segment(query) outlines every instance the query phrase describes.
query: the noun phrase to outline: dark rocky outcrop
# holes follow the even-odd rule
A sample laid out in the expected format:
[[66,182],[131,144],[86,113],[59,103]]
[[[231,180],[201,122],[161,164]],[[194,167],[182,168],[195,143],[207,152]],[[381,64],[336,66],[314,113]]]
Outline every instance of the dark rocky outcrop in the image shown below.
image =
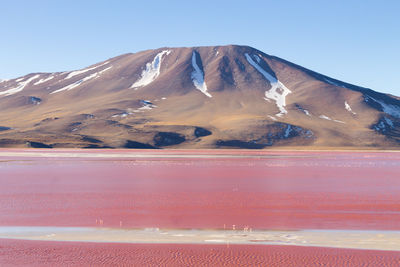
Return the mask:
[[156,149],[156,147],[152,146],[152,145],[135,141],[129,140],[127,140],[123,147],[125,148],[132,149]]
[[82,141],[93,143],[102,143],[102,141],[98,139],[91,137],[87,136],[83,136],[82,139]]
[[381,116],[379,120],[374,124],[371,126],[371,130],[372,129],[379,133],[384,135],[388,138],[400,142],[400,120],[394,117],[387,115],[385,116]]
[[315,137],[312,131],[293,125],[279,122],[275,122],[266,126],[264,135],[252,140],[219,140],[215,143],[217,147],[232,147],[250,149],[260,149],[277,144],[289,139],[296,138],[301,138],[298,140],[304,140],[300,142],[300,144],[312,142]]
[[42,99],[37,97],[31,96],[29,98],[29,102],[34,105],[39,105],[42,101]]
[[164,146],[168,146],[175,145],[179,144],[185,141],[186,139],[183,135],[173,132],[159,132],[153,138],[155,146],[160,146],[160,147]]
[[11,130],[13,128],[2,126],[0,126],[0,132],[3,131]]
[[194,131],[194,135],[197,137],[199,137],[208,136],[212,134],[212,132],[204,128],[200,127],[196,127]]
[[219,140],[216,142],[216,146],[219,147],[231,147],[249,149],[261,149],[267,146],[268,145],[263,144],[259,144],[252,141],[248,142],[239,140]]
[[52,148],[52,145],[49,145],[44,143],[38,142],[29,141],[26,143],[29,147],[36,148]]

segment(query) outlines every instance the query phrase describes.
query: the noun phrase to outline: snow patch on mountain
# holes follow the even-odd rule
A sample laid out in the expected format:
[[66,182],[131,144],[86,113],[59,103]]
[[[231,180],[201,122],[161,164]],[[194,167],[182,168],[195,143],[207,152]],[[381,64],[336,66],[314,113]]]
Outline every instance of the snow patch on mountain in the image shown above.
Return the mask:
[[146,105],[137,109],[140,110],[149,110],[153,109],[154,105],[152,108],[152,106],[148,106]]
[[327,120],[333,120],[329,117],[324,115],[320,115],[319,118]]
[[153,104],[153,103],[148,100],[140,100],[140,102],[142,106],[143,107],[141,107],[137,110],[150,110],[156,107],[157,107],[157,106]]
[[64,91],[68,91],[73,89],[79,86],[83,83],[90,80],[95,79],[97,79],[103,73],[112,68],[112,66],[110,66],[103,70],[92,74],[83,78],[82,79],[75,82],[60,89],[56,90],[50,93],[53,94],[58,93]]
[[339,123],[345,124],[345,122],[343,121],[338,120],[334,119],[333,121]]
[[130,114],[126,112],[124,112],[122,113],[117,114],[110,116],[113,118],[119,117],[124,118],[128,116]]
[[34,83],[34,85],[38,85],[46,82],[53,79],[55,77],[52,75],[46,78],[41,79],[38,81]]
[[140,87],[146,86],[152,82],[158,77],[160,73],[160,69],[162,61],[163,56],[166,55],[170,54],[171,50],[164,50],[156,55],[153,60],[154,61],[146,63],[146,68],[142,71],[141,78],[131,85],[131,89],[132,88],[138,89]]
[[[35,75],[22,82],[19,82],[17,87],[12,88],[2,92],[0,92],[0,96],[7,96],[12,95],[21,91],[31,82],[36,79],[40,77],[40,75]],[[25,79],[26,78],[20,78],[22,79],[17,79],[21,81]]]
[[345,122],[339,120],[333,119],[325,115],[320,115],[319,118],[335,122],[339,123],[343,123],[344,125]]
[[203,72],[198,65],[196,59],[196,53],[197,52],[193,51],[192,56],[192,65],[194,69],[194,70],[191,74],[191,78],[195,87],[202,92],[202,93],[211,98],[213,96],[207,92],[208,89],[206,84],[204,80],[204,74]]
[[123,118],[133,114],[136,113],[143,112],[147,110],[151,110],[158,107],[148,100],[140,100],[141,107],[136,109],[128,108],[126,112],[121,113],[113,115],[112,117],[119,117]]
[[75,88],[79,86],[84,82],[96,77],[97,73],[95,73],[75,82],[60,89],[56,90],[50,93],[53,94],[58,93],[64,91],[68,91]]
[[267,79],[270,83],[271,89],[265,92],[265,101],[270,99],[275,101],[277,106],[281,112],[275,115],[279,117],[285,114],[287,114],[287,110],[285,109],[286,103],[286,96],[292,92],[282,83],[278,79],[274,77],[262,68],[258,63],[262,62],[261,59],[258,55],[250,55],[247,53],[244,54],[248,62]]
[[393,106],[395,105],[388,104],[380,100],[378,100],[368,95],[365,95],[365,100],[367,103],[370,99],[371,100],[379,104],[382,108],[383,112],[384,112],[394,117],[399,118],[400,118],[400,108],[397,106]]
[[295,105],[297,109],[298,109],[304,113],[308,116],[312,116],[311,115],[309,111],[305,109],[301,106],[298,104]]
[[104,62],[104,63],[97,66],[96,66],[90,68],[86,68],[81,70],[75,71],[69,73],[66,78],[64,78],[65,80],[69,79],[73,77],[84,73],[95,69],[105,65],[109,63],[109,61],[108,61]]
[[350,106],[347,102],[346,100],[344,104],[345,104],[345,109],[352,113],[352,114],[356,115],[355,111],[354,113]]

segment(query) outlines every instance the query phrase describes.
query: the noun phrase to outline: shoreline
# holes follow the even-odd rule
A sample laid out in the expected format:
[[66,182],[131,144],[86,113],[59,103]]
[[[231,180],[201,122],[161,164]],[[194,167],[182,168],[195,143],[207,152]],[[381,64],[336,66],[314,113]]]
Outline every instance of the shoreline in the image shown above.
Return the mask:
[[254,230],[250,229],[242,230],[228,230],[194,229],[189,230],[148,228],[142,229],[109,228],[87,227],[32,227],[26,226],[10,227],[0,227],[0,239],[11,239],[40,241],[110,243],[133,244],[194,244],[205,245],[209,244],[220,245],[275,245],[354,249],[358,249],[392,251],[400,251],[400,231],[350,230],[292,230],[288,231],[272,230]]
[[307,158],[339,155],[354,154],[378,154],[376,155],[398,154],[400,150],[238,150],[234,149],[230,150],[218,150],[206,149],[196,150],[192,149],[184,150],[181,149],[177,150],[170,149],[166,150],[143,150],[103,149],[22,149],[0,148],[0,158],[5,157],[21,157],[44,158],[102,158],[106,159],[109,158],[113,159],[122,158],[142,158],[146,159],[151,158],[181,158],[194,159],[198,158],[203,159],[236,159],[246,158],[253,159],[286,158]]

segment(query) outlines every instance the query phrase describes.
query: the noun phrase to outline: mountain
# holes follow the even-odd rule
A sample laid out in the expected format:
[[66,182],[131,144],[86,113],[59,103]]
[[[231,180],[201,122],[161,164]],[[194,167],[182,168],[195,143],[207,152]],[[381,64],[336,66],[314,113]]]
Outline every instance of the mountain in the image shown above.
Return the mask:
[[269,55],[251,47],[231,45],[227,46],[180,48],[163,48],[118,56],[80,70],[51,73],[34,73],[18,78],[0,82],[0,147],[67,147],[90,148],[258,148],[279,147],[340,148],[376,148],[381,149],[398,148],[400,143],[400,98],[343,82],[315,72],[274,56]]

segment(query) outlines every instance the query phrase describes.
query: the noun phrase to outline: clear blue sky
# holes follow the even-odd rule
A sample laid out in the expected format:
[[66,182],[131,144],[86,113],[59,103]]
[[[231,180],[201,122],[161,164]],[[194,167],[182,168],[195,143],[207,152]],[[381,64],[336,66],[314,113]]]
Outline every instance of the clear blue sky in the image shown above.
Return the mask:
[[191,46],[237,44],[250,45],[267,53],[278,56],[308,68],[338,79],[384,92],[400,95],[400,4],[398,0],[375,1],[361,0],[309,1],[305,0],[247,1],[204,0],[200,1],[152,1],[58,0],[1,0],[0,5],[1,40],[0,45],[0,78],[13,78],[33,72],[48,72],[78,69],[120,54],[165,46]]

